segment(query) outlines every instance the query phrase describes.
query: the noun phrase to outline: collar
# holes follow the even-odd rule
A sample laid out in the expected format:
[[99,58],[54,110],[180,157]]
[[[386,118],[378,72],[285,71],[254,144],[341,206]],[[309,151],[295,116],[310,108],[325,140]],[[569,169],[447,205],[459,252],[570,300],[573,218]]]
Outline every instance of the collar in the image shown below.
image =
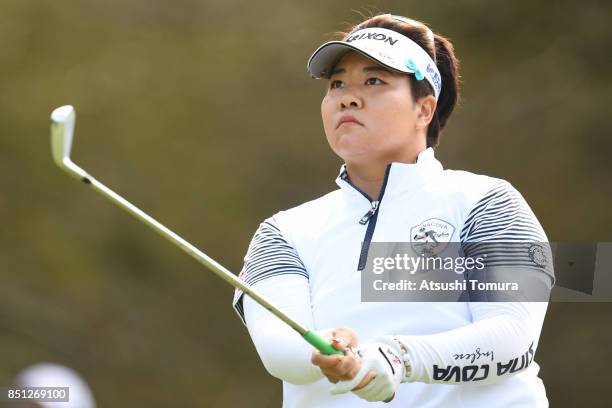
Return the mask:
[[[384,196],[387,196],[415,189],[423,185],[437,177],[443,170],[442,164],[435,158],[433,148],[430,147],[424,150],[419,154],[415,163],[407,163],[393,162],[388,165],[388,171],[387,182],[385,188]],[[342,164],[339,174],[336,180],[336,184],[345,192],[363,197],[363,194],[347,181],[347,176],[346,164]],[[373,200],[378,197],[372,197]]]

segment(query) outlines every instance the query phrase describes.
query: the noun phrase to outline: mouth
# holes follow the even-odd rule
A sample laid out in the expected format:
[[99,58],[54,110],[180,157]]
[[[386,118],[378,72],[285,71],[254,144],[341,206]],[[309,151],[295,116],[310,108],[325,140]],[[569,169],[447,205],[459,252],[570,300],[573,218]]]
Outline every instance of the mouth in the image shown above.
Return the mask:
[[363,126],[363,124],[357,120],[357,119],[352,116],[348,115],[341,117],[336,127],[336,129],[337,129],[344,125],[356,125]]

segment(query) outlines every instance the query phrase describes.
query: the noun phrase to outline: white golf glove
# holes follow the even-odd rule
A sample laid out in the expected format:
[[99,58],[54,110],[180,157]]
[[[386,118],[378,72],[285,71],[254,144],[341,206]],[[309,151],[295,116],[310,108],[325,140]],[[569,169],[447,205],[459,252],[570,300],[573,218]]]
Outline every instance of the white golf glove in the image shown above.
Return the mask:
[[402,381],[405,373],[405,367],[400,347],[398,343],[390,336],[380,336],[375,338],[373,342],[364,344],[358,347],[356,351],[361,358],[361,367],[358,373],[352,380],[340,381],[333,386],[330,390],[331,394],[341,394],[350,391],[358,385],[371,370],[375,373],[375,377],[364,387],[353,392],[361,398],[371,402],[378,401],[390,402],[393,398],[397,387]]

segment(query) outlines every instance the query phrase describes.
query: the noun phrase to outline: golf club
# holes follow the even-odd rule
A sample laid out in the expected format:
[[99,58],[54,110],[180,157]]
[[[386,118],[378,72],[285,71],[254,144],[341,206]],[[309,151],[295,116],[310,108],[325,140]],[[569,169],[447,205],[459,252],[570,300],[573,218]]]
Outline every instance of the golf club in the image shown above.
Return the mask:
[[343,355],[344,353],[336,349],[324,338],[293,320],[273,305],[250,286],[246,284],[223,266],[191,244],[110,189],[98,181],[73,162],[70,157],[76,117],[75,109],[69,105],[65,105],[54,110],[51,115],[51,144],[53,158],[57,165],[73,177],[81,181],[95,190],[103,196],[121,207],[133,215],[190,255],[218,276],[231,285],[238,288],[295,330],[309,343],[322,353],[328,355],[336,354]]

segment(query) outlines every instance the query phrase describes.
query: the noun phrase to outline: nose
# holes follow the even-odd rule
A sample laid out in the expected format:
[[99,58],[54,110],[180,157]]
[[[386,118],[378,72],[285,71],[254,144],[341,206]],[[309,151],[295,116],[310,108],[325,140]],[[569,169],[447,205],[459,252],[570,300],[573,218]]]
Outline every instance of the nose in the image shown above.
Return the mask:
[[353,92],[347,90],[343,94],[339,100],[339,106],[342,111],[348,108],[361,108],[363,105],[363,101],[361,97],[357,95]]

